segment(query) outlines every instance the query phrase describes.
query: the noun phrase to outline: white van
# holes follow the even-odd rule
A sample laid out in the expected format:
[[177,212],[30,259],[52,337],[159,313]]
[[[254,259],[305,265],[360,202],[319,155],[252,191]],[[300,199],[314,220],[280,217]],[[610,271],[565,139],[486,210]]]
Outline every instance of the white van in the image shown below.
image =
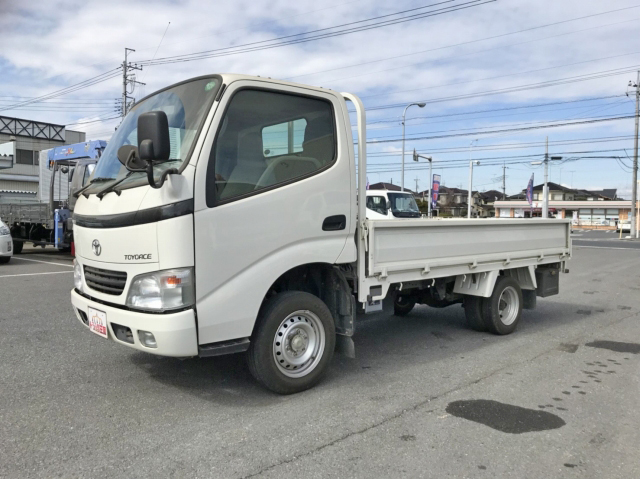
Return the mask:
[[366,209],[367,219],[386,219],[409,218],[419,218],[422,216],[414,197],[411,193],[385,190],[367,190],[366,195]]

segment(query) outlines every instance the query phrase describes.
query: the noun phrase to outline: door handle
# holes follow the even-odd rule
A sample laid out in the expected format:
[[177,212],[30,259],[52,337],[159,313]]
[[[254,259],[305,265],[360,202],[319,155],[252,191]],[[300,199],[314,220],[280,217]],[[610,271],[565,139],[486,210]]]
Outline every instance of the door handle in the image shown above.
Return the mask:
[[323,222],[322,227],[323,231],[333,231],[344,230],[346,227],[346,215],[333,215],[335,216],[330,216],[326,218]]

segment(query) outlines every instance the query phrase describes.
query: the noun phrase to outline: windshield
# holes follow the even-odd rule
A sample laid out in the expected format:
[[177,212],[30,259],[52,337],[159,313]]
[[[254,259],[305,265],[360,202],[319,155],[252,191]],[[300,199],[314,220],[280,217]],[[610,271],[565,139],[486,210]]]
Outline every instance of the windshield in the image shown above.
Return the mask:
[[[128,172],[117,158],[117,151],[124,145],[132,145],[137,146],[137,129],[138,117],[145,112],[161,110],[165,112],[168,118],[170,141],[170,161],[157,165],[156,175],[169,168],[179,168],[183,163],[188,162],[195,139],[219,86],[219,79],[209,77],[186,82],[159,92],[148,97],[135,105],[125,118],[109,142],[94,171],[93,178],[119,179],[125,176]],[[137,173],[133,175],[133,179],[145,177],[146,173]]]
[[399,217],[421,217],[420,211],[412,194],[392,193],[387,193],[391,204],[391,210],[394,216]]

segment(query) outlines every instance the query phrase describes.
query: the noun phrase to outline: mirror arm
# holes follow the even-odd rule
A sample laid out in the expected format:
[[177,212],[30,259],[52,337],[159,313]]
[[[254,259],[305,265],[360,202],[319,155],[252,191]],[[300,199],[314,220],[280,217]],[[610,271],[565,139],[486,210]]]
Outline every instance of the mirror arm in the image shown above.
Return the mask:
[[147,176],[149,184],[153,189],[158,189],[162,187],[168,175],[173,174],[181,174],[176,168],[171,168],[165,171],[161,176],[159,183],[156,184],[153,172],[153,163],[149,161],[147,164]]

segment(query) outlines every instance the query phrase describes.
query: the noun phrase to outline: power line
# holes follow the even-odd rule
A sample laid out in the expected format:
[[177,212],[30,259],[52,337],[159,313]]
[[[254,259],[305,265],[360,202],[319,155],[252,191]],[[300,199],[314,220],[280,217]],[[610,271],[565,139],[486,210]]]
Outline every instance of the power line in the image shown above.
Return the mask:
[[[344,67],[335,68],[298,75],[284,78],[290,79],[323,73],[375,63],[409,56],[462,46],[479,42],[486,41],[535,30],[594,17],[607,14],[640,7],[640,5],[620,9],[612,10],[589,15],[537,26],[515,31],[502,34],[440,47],[420,51],[402,55],[398,55],[390,57],[349,65]],[[635,20],[626,20],[622,22],[617,22],[605,25],[585,29],[544,38],[544,39],[581,32],[587,30],[620,24],[630,22]]]
[[[513,76],[535,73],[550,70],[594,62],[627,56],[640,54],[640,50],[635,52],[632,52],[594,59],[560,65],[557,65],[540,69],[518,72],[495,76],[477,79],[454,82],[415,89],[403,90],[397,90],[393,92],[394,94],[411,92],[446,87],[491,80]],[[388,96],[389,93],[383,93],[382,94],[368,95],[360,98],[363,99],[384,96]]]
[[[634,118],[634,115],[625,116],[613,117],[561,123],[549,125],[544,125],[506,129],[502,129],[480,132],[471,132],[454,134],[430,136],[411,138],[406,138],[407,141],[429,140],[454,137],[480,135],[516,131],[522,131],[570,126],[582,124],[588,124]],[[377,140],[368,140],[366,144],[387,143],[402,141],[402,138],[393,138],[395,139]]]
[[[171,63],[185,62],[209,58],[233,55],[243,53],[263,50],[335,37],[357,32],[380,28],[406,22],[445,14],[460,10],[477,7],[488,3],[492,3],[497,0],[472,0],[456,5],[449,6],[427,12],[410,15],[396,19],[380,21],[372,24],[349,28],[333,32],[318,34],[320,32],[345,27],[405,13],[448,3],[457,0],[446,0],[440,2],[404,11],[321,29],[280,37],[273,39],[193,53],[160,58],[153,61],[140,61],[141,65],[157,65]],[[315,33],[317,35],[306,38],[295,38]]]
[[[436,103],[453,101],[507,93],[512,93],[553,86],[615,76],[635,71],[639,65],[633,65],[631,66],[609,70],[605,70],[591,73],[545,81],[492,90],[488,90],[474,93],[446,97],[442,97],[417,101],[431,104]],[[406,107],[407,101],[400,103],[372,106],[367,108],[368,111],[402,108]]]
[[41,101],[54,98],[65,95],[70,93],[108,80],[117,77],[119,74],[120,67],[118,67],[78,83],[32,99],[16,103],[12,105],[1,107],[0,111],[10,110],[18,107],[27,105]]

